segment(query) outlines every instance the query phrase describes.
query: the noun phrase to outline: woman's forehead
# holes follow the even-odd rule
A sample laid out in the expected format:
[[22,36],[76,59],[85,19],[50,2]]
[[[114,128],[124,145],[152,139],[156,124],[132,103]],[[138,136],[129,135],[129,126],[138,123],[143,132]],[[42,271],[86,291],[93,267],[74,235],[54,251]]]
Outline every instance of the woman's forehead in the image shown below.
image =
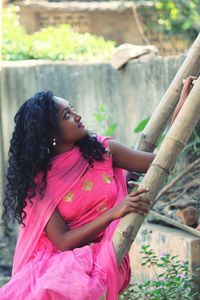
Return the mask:
[[55,96],[54,97],[54,98],[56,102],[59,106],[60,107],[66,107],[70,106],[70,105],[69,101],[66,100],[62,98]]

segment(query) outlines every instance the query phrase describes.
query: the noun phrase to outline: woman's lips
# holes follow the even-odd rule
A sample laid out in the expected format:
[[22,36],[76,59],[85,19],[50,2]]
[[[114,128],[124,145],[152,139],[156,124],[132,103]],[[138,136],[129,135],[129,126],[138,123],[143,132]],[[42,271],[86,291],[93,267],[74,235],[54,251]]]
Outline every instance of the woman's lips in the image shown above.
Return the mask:
[[80,123],[78,126],[78,128],[84,128],[85,127],[83,123]]

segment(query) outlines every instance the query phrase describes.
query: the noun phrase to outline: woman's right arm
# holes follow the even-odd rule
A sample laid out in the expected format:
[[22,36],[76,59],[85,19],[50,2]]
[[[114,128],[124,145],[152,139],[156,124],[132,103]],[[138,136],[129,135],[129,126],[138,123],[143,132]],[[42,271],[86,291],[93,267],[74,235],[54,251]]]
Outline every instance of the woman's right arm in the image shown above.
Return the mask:
[[61,251],[70,250],[79,247],[83,246],[95,240],[99,233],[100,233],[113,221],[122,217],[131,212],[134,212],[142,215],[147,214],[150,206],[149,200],[144,196],[147,191],[146,189],[142,189],[137,191],[131,192],[121,203],[107,211],[92,221],[76,229],[68,230],[67,225],[61,216],[57,209],[55,209],[48,222],[45,228],[45,231],[48,237]]

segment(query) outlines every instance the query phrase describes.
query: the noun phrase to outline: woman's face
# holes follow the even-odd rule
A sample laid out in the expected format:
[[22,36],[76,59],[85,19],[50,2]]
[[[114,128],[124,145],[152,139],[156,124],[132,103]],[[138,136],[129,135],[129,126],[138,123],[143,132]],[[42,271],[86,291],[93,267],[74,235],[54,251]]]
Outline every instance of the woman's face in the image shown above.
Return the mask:
[[78,141],[88,134],[88,132],[84,125],[81,121],[81,116],[77,113],[74,111],[69,102],[61,98],[57,97],[54,96],[54,99],[58,107],[59,111],[59,124],[60,126],[59,137],[54,136],[55,140],[56,138],[56,143],[55,150],[58,154],[72,149],[77,141]]

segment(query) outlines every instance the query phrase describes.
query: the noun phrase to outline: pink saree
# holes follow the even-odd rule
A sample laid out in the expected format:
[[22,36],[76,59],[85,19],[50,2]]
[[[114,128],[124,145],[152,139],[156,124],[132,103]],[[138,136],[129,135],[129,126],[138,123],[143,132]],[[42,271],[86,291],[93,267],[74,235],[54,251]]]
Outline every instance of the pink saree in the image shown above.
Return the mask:
[[[128,259],[126,256],[121,265],[118,269],[115,253],[112,243],[112,235],[119,221],[114,221],[108,226],[104,232],[99,235],[94,243],[68,251],[61,251],[49,240],[44,231],[46,225],[55,208],[57,208],[67,223],[70,229],[78,227],[86,223],[91,221],[106,210],[119,203],[127,193],[123,170],[119,169],[112,169],[112,157],[106,157],[104,162],[95,162],[93,167],[85,179],[84,175],[89,163],[82,156],[78,148],[75,148],[70,151],[56,156],[52,160],[52,169],[48,172],[46,192],[44,197],[41,201],[36,195],[32,205],[29,201],[26,207],[27,216],[25,220],[25,227],[21,226],[16,247],[13,264],[12,277],[10,281],[0,289],[0,300],[24,300],[98,300],[105,295],[107,300],[114,300],[118,299],[118,292],[128,285],[130,278],[130,271]],[[107,139],[102,137],[98,137],[105,147],[108,147]]]

